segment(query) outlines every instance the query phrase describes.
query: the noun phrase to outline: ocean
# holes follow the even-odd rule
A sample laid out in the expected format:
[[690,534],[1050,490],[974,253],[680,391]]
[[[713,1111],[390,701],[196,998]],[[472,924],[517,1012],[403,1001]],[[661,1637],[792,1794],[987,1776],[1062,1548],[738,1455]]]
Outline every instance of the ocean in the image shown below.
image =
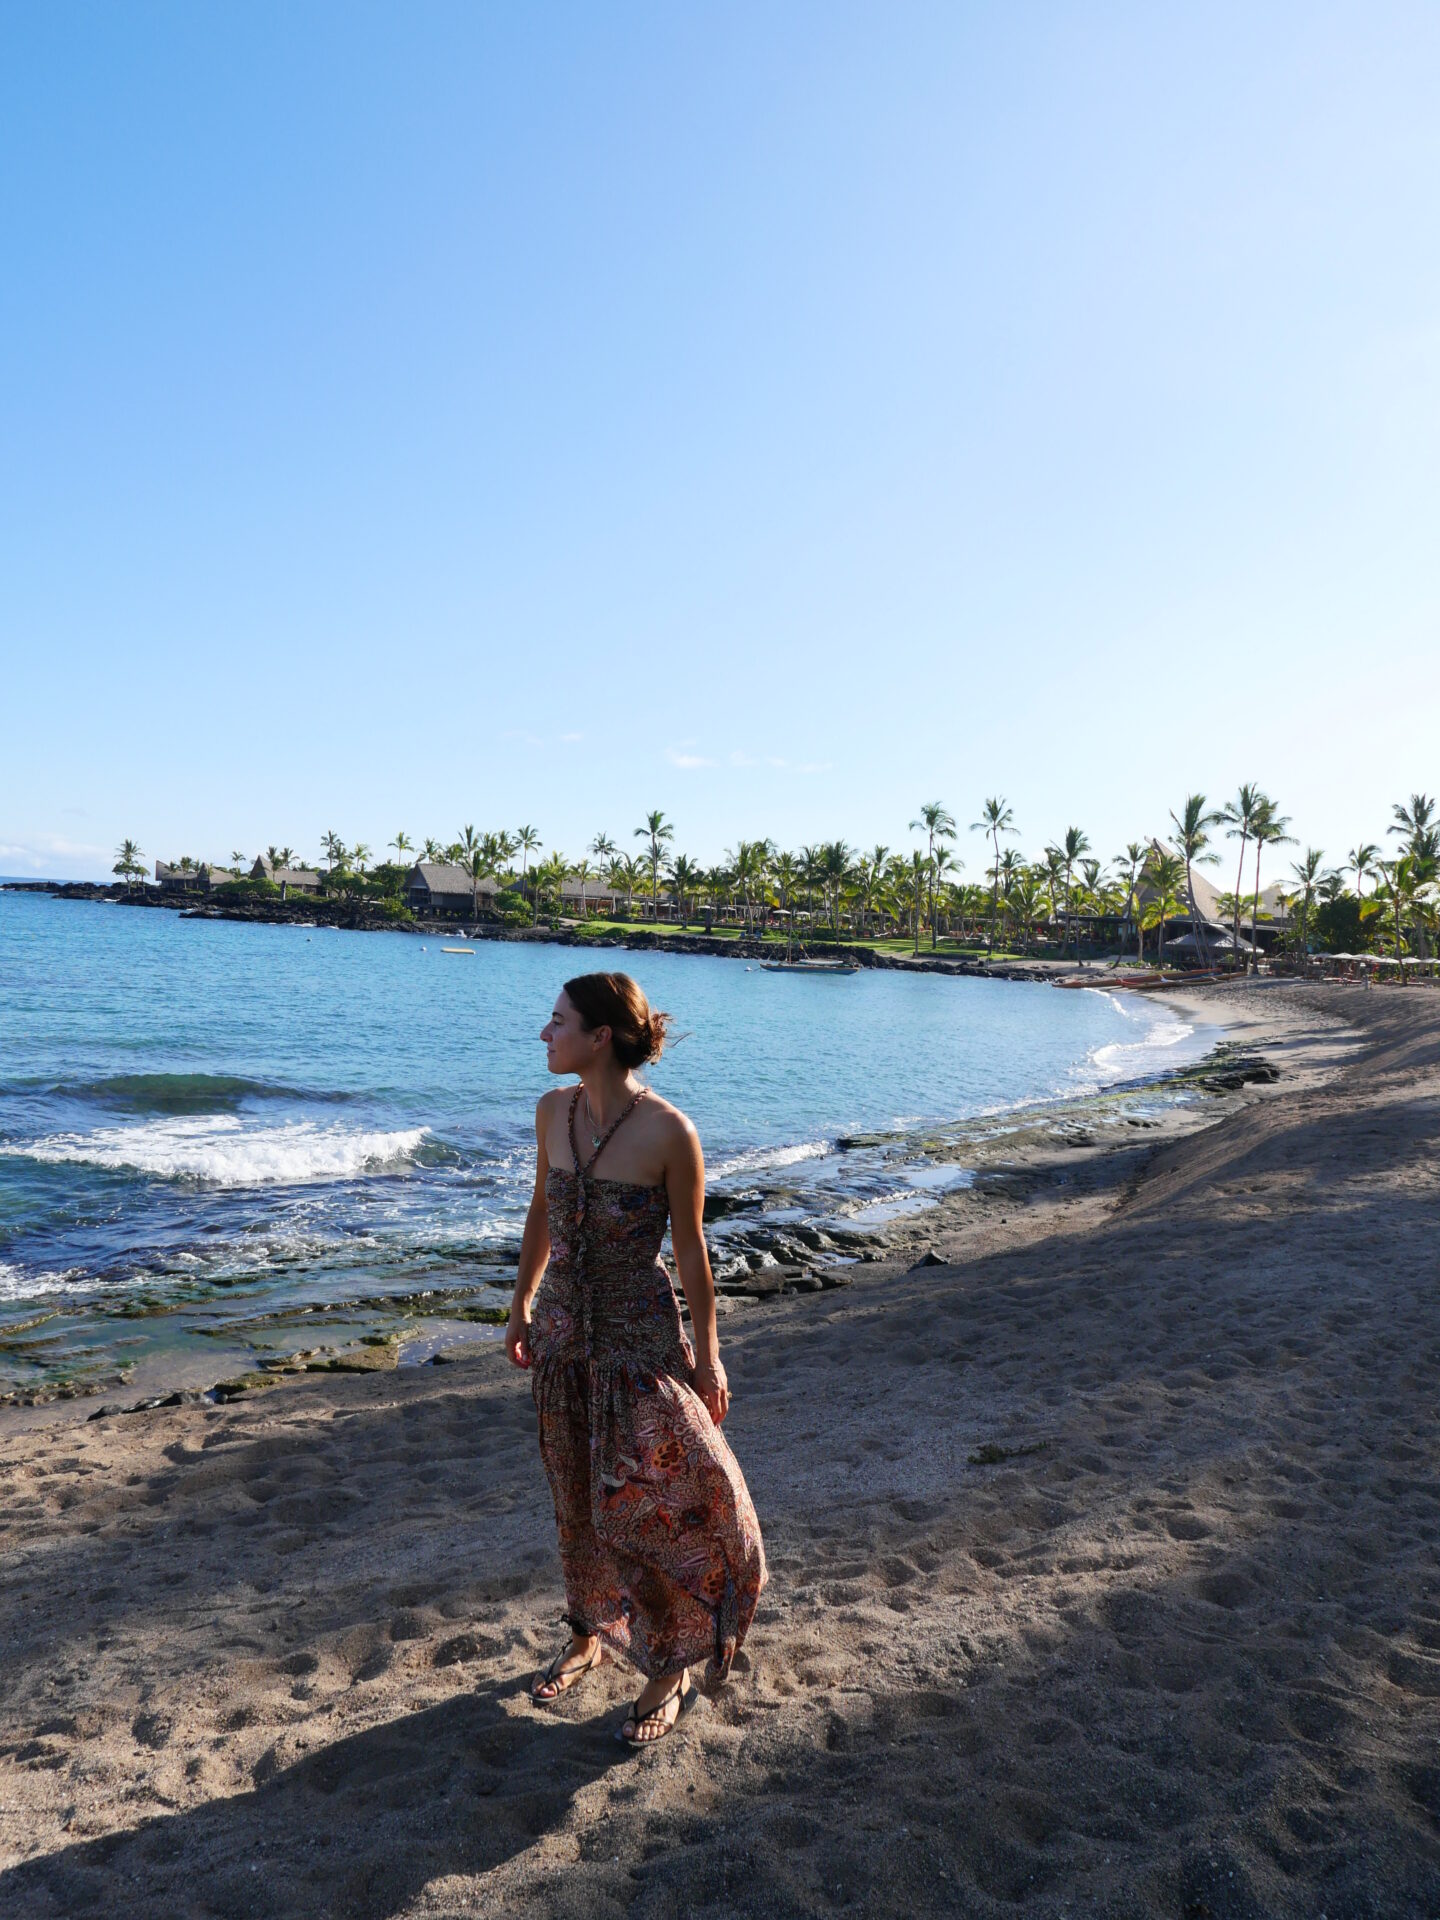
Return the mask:
[[[813,1218],[874,1223],[964,1176],[926,1149],[938,1128],[1145,1079],[1202,1057],[1218,1036],[1139,996],[885,971],[816,978],[776,975],[733,959],[605,950],[592,957],[539,943],[477,943],[473,958],[446,954],[438,937],[188,920],[170,912],[0,892],[0,1393],[11,1398],[161,1377],[198,1380],[234,1347],[266,1360],[400,1337],[411,1359],[436,1345],[435,1331],[505,1302],[533,1177],[533,1103],[550,1083],[538,1035],[564,977],[589,965],[624,967],[675,1020],[680,1040],[647,1077],[696,1121],[714,1189],[736,1194],[780,1172]],[[882,1135],[866,1152],[836,1150],[838,1139]]]

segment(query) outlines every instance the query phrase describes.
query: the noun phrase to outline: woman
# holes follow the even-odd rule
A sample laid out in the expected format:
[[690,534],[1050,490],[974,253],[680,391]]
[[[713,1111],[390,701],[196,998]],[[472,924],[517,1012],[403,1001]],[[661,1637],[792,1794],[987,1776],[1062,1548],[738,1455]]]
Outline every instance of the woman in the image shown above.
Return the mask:
[[[702,1690],[717,1691],[747,1630],[767,1574],[758,1523],[740,1469],[720,1432],[730,1395],[718,1352],[714,1292],[702,1230],[704,1171],[699,1139],[688,1118],[636,1079],[636,1069],[659,1056],[668,1023],[629,976],[599,972],[568,980],[541,1035],[551,1073],[579,1075],[579,1084],[544,1094],[536,1111],[537,1172],[506,1335],[509,1358],[532,1371],[542,1456],[554,1499],[572,1639],[533,1684],[533,1698],[552,1701],[597,1668],[608,1651],[626,1655],[648,1678],[617,1736],[636,1749],[668,1734],[694,1699],[688,1669],[703,1666]],[[684,1335],[673,1285],[658,1255],[668,1216],[678,1272],[690,1309],[695,1346]]]

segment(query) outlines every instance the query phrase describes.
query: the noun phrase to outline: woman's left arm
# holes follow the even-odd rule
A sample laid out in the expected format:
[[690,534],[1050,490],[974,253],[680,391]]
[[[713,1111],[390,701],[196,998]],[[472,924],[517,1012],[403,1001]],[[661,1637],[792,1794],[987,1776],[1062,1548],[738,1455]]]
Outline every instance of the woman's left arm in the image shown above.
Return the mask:
[[698,1137],[690,1122],[679,1116],[672,1150],[667,1153],[666,1178],[674,1256],[690,1311],[696,1357],[694,1387],[717,1426],[724,1422],[730,1399],[725,1371],[719,1359],[714,1286],[703,1231],[704,1174],[703,1156]]

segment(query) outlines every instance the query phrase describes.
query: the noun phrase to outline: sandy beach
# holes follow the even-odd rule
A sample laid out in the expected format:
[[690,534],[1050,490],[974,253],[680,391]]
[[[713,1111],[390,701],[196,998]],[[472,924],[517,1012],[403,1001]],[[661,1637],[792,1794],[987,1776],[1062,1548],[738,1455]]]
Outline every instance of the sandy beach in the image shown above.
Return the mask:
[[840,1290],[728,1304],[721,1337],[736,1401],[728,1427],[765,1527],[773,1577],[731,1687],[654,1751],[633,1759],[609,1737],[635,1687],[613,1666],[550,1709],[527,1699],[529,1675],[561,1642],[559,1573],[528,1388],[493,1346],[408,1372],[305,1376],[254,1398],[90,1419],[83,1403],[7,1417],[0,1427],[0,1912],[17,1916],[824,1915],[1391,1916],[1440,1912],[1440,1313],[1435,1229],[1440,1108],[1440,993],[1265,985],[1199,991],[1194,1005],[1282,1070],[1213,1104],[1196,1130],[1013,1148],[966,1191],[910,1225],[901,1257],[854,1268]]

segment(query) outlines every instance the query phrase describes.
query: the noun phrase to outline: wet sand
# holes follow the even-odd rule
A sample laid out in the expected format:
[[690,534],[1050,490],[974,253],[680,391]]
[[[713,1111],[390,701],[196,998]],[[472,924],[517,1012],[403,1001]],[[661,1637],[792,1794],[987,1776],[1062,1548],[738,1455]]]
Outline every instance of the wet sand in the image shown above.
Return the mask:
[[729,1429],[765,1525],[773,1577],[730,1689],[657,1749],[633,1760],[609,1738],[635,1683],[614,1667],[548,1710],[530,1704],[524,1683],[563,1638],[551,1519],[527,1388],[493,1347],[411,1372],[303,1377],[255,1398],[87,1421],[80,1406],[0,1424],[0,1912],[19,1915],[986,1915],[1383,1916],[1440,1912],[1440,1271],[1437,1267],[1440,993],[1280,986],[1206,991],[1203,1006],[1281,1063],[1281,1081],[1227,1095],[1203,1131],[1106,1143],[1035,1140],[904,1230],[941,1265],[859,1265],[843,1290],[730,1304],[721,1332],[736,1399]]

